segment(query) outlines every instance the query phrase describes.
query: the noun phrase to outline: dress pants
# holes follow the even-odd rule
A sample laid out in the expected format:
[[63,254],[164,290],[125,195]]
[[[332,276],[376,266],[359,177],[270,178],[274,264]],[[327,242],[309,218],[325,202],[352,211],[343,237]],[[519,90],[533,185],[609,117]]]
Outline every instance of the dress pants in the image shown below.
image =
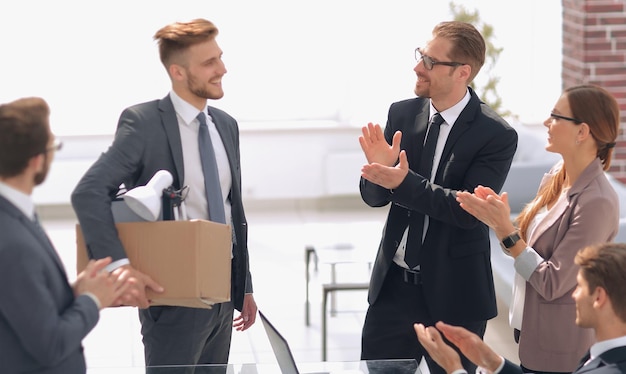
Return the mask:
[[[157,306],[139,310],[139,315],[142,326],[141,331],[143,339],[146,366],[181,365],[228,364],[232,332],[234,308],[232,302],[227,302],[213,305],[211,309],[192,308],[169,306]],[[163,373],[162,369],[157,373]]]
[[[413,323],[421,323],[427,326],[433,326],[437,321],[431,315],[425,302],[420,276],[413,274],[407,274],[404,269],[394,263],[388,272],[376,302],[369,306],[366,315],[362,335],[362,345],[361,360],[408,359],[413,358],[419,363],[424,356],[432,374],[445,374],[445,371],[432,360],[419,342],[413,327]],[[485,332],[487,321],[473,321],[462,323],[455,323],[477,334],[482,338]],[[475,373],[476,366],[461,354],[462,364],[469,373]]]

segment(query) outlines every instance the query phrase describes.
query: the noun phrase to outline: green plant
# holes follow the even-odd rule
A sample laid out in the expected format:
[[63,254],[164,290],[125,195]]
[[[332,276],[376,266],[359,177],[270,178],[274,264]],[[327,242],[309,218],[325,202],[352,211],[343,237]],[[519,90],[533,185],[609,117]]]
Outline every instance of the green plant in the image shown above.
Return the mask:
[[479,75],[481,79],[480,87],[478,87],[475,79],[470,85],[477,93],[481,99],[501,116],[511,116],[515,117],[510,111],[503,108],[502,104],[502,100],[497,91],[497,85],[500,79],[494,72],[495,65],[503,49],[502,47],[496,47],[493,42],[494,36],[494,30],[493,26],[482,21],[479,14],[478,10],[470,11],[462,5],[458,5],[450,1],[449,6],[454,20],[464,22],[470,23],[476,27],[482,34],[486,44],[486,61]]

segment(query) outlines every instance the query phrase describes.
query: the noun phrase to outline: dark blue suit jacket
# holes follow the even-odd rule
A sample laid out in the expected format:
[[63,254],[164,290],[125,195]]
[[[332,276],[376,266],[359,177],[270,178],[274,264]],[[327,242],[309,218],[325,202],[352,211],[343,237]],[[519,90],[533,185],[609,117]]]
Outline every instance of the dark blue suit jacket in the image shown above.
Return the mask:
[[471,99],[453,126],[445,145],[433,183],[415,172],[419,163],[429,119],[429,99],[420,97],[391,104],[384,133],[389,145],[396,130],[402,132],[401,149],[406,151],[410,170],[404,181],[393,191],[361,179],[360,189],[363,200],[370,206],[379,207],[391,204],[372,274],[368,298],[370,303],[374,303],[378,297],[383,282],[407,225],[413,229],[418,223],[418,216],[426,214],[430,217],[429,226],[420,255],[420,261],[424,294],[430,314],[434,319],[457,324],[469,321],[479,321],[493,318],[497,313],[495,292],[490,261],[490,245],[488,228],[461,208],[455,198],[455,191],[462,190],[473,191],[476,186],[483,185],[499,191],[503,185],[509,170],[517,145],[517,132],[479,99],[470,88]]
[[0,285],[0,372],[13,373],[30,372],[64,374],[82,373],[86,371],[85,360],[81,343],[83,338],[93,329],[99,319],[99,311],[93,300],[86,295],[75,297],[58,254],[42,230],[4,197],[0,196]]
[[[92,166],[82,178],[72,194],[72,203],[82,228],[90,258],[102,258],[110,255],[114,261],[127,257],[118,236],[111,211],[111,203],[122,183],[129,189],[139,185],[145,185],[158,170],[166,169],[174,176],[174,186],[180,188],[184,178],[183,154],[178,122],[171,100],[168,96],[163,99],[139,104],[126,109],[121,115],[113,144]],[[236,239],[232,269],[232,290],[231,295],[235,308],[242,310],[244,294],[252,292],[252,283],[249,271],[247,240],[247,224],[241,197],[241,180],[238,125],[234,118],[217,108],[209,107],[210,114],[223,142],[229,161],[232,177],[232,186],[229,196],[232,212],[233,228]]]

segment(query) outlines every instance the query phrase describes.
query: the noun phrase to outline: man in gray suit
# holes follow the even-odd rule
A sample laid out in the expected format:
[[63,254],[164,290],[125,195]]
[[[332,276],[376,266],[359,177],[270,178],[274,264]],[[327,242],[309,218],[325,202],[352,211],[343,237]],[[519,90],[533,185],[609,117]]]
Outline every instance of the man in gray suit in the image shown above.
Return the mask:
[[[626,243],[605,243],[586,247],[577,253],[575,262],[580,266],[577,277],[577,286],[572,296],[576,302],[576,324],[582,328],[593,328],[596,336],[596,343],[592,345],[588,353],[581,359],[579,367],[573,373],[593,373],[611,374],[626,373]],[[453,326],[438,321],[435,328],[416,323],[415,328],[419,340],[428,351],[433,359],[449,373],[461,374],[463,370],[458,353],[444,342],[437,328],[474,363],[492,373],[511,374],[522,374],[521,368],[500,356],[476,335],[460,326]]]
[[0,284],[0,370],[4,373],[56,373],[63,374],[86,373],[86,366],[81,341],[96,324],[99,318],[99,309],[109,306],[128,289],[128,273],[121,270],[111,274],[100,271],[111,262],[110,258],[90,262],[73,284],[69,284],[63,263],[37,220],[31,195],[34,187],[44,182],[55,152],[61,145],[51,133],[49,125],[49,107],[42,98],[24,98],[0,106]]
[[[138,281],[136,287],[120,301],[125,304],[139,306],[145,355],[146,366],[169,365],[223,364],[228,362],[233,325],[238,330],[246,330],[255,322],[257,307],[252,294],[252,283],[249,268],[247,242],[247,224],[242,203],[239,143],[239,132],[236,120],[222,110],[207,106],[207,99],[219,99],[223,96],[222,79],[226,71],[222,58],[222,51],[215,40],[219,30],[210,22],[201,18],[189,22],[169,24],[158,31],[153,38],[158,41],[160,58],[171,80],[172,89],[164,99],[139,104],[124,110],[120,117],[113,144],[85,174],[72,194],[72,202],[82,228],[90,258],[113,257],[113,262],[109,268],[123,267],[129,269]],[[185,200],[188,216],[192,219],[209,219],[209,209],[215,208],[212,197],[219,196],[224,222],[230,224],[233,231],[231,301],[214,305],[212,309],[160,306],[150,307],[145,295],[146,286],[158,292],[162,288],[149,277],[133,268],[118,237],[111,211],[111,203],[122,184],[128,189],[147,183],[156,172],[163,169],[171,172],[175,189],[190,188]],[[204,174],[202,153],[206,150],[207,143],[198,143],[207,125],[218,171],[216,179]],[[217,181],[218,187],[210,191],[204,184]],[[234,318],[234,307],[242,313]]]

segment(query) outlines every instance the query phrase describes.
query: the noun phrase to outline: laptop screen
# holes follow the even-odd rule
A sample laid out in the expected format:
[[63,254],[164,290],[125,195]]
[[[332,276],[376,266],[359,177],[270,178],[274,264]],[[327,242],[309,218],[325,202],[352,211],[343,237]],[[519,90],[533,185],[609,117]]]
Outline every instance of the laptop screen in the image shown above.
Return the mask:
[[276,358],[282,374],[299,374],[294,358],[286,340],[259,309],[259,314]]

